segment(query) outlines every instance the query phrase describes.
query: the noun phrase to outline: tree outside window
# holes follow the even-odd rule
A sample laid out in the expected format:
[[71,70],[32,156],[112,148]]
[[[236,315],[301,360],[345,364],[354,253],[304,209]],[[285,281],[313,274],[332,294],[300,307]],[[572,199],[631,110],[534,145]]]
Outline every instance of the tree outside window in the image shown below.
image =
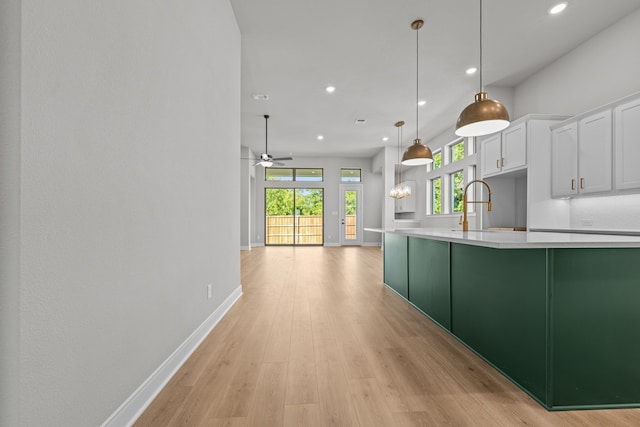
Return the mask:
[[451,174],[452,192],[452,212],[462,212],[464,208],[463,196],[464,186],[464,174],[462,170],[460,170]]
[[442,199],[441,195],[442,183],[442,178],[438,177],[431,181],[432,187],[432,214],[438,214],[442,213]]
[[463,159],[465,155],[465,144],[464,139],[459,142],[451,146],[451,156],[452,162],[454,162]]

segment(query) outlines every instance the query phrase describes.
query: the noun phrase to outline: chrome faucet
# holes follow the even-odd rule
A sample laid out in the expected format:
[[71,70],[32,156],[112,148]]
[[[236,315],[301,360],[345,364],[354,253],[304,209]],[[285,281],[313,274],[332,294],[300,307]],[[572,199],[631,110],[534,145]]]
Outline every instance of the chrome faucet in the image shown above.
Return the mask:
[[[467,210],[467,203],[483,204],[487,204],[487,210],[490,211],[492,210],[491,197],[491,189],[489,185],[486,181],[482,180],[473,180],[467,184],[464,190],[463,201],[463,220],[462,224],[463,228],[463,232],[469,231],[468,225]],[[486,186],[488,193],[488,201],[468,201],[467,196],[468,187],[477,182],[484,184]]]

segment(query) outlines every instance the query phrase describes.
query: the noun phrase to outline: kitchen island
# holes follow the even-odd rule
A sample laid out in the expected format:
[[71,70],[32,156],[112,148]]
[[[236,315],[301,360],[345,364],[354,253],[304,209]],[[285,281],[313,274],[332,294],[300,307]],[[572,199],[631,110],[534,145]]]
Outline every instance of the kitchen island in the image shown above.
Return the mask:
[[549,410],[586,409],[640,406],[640,236],[531,232],[471,231],[422,229],[368,229],[384,233],[384,283],[482,357]]

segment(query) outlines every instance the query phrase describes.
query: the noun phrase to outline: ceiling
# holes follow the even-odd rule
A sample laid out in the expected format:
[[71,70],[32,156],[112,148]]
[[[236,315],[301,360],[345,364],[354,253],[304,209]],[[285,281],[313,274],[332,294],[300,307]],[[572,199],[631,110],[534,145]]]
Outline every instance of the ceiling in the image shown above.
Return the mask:
[[[403,145],[409,144],[416,134],[416,32],[409,26],[416,18],[424,19],[425,25],[419,32],[419,99],[427,99],[427,104],[419,109],[419,135],[425,143],[453,126],[460,111],[472,101],[479,84],[479,76],[467,76],[464,70],[479,63],[479,0],[231,0],[242,37],[242,144],[259,153],[264,151],[265,128],[263,114],[269,114],[269,151],[272,155],[362,157],[374,156],[384,145],[397,145],[395,122],[405,120]],[[483,0],[483,77],[485,85],[513,86],[639,7],[640,0],[570,0],[567,9],[559,15],[551,16],[546,12],[557,0]],[[269,101],[253,100],[252,94],[268,94]],[[338,88],[330,95],[324,90],[329,84]],[[353,124],[356,119],[367,120],[362,126]]]

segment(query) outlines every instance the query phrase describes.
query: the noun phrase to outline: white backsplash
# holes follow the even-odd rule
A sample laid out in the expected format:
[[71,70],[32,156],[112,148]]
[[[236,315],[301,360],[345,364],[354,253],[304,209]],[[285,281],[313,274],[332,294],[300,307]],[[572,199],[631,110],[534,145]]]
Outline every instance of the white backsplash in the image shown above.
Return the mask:
[[625,195],[598,197],[588,197],[572,199],[570,213],[570,224],[572,229],[616,230],[633,231],[640,231],[640,194],[633,194],[629,195]]

